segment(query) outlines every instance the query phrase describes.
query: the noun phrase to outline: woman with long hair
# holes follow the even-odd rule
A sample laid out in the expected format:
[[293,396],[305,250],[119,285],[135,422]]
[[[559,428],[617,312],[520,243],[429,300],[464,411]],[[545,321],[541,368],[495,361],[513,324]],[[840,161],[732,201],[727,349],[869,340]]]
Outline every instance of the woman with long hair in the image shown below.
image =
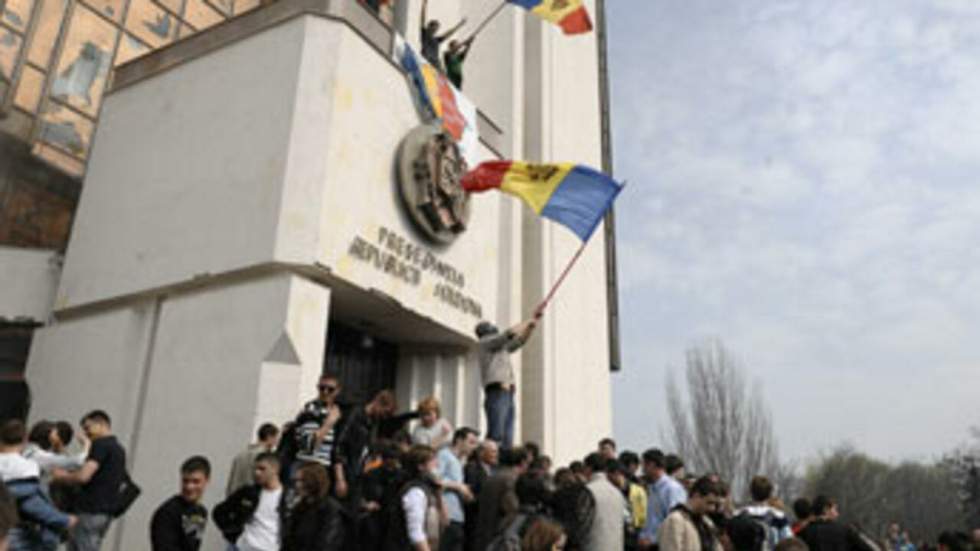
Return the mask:
[[321,465],[313,463],[305,463],[293,474],[295,497],[286,515],[283,530],[282,551],[340,551],[343,547],[344,535],[340,504],[330,496],[330,483],[325,470]]

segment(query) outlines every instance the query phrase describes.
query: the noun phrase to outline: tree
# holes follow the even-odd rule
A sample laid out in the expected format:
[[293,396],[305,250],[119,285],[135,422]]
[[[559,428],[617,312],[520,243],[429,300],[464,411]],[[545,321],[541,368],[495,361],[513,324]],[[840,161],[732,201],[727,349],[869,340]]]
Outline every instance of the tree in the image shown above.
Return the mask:
[[945,463],[930,464],[907,462],[894,466],[868,456],[845,444],[824,456],[807,470],[806,487],[808,496],[825,495],[836,500],[843,522],[860,526],[865,532],[873,536],[883,536],[891,523],[897,523],[909,532],[914,540],[934,541],[940,532],[951,529],[960,529],[963,524],[963,517],[956,499],[956,486],[952,471]]
[[972,442],[955,450],[946,456],[943,463],[950,471],[956,487],[959,503],[967,524],[972,527],[980,527],[980,427],[971,428]]
[[731,484],[734,498],[742,497],[752,477],[759,474],[774,473],[780,469],[771,416],[758,385],[749,388],[742,368],[720,341],[714,340],[688,349],[686,357],[686,400],[682,397],[672,373],[668,374],[667,387],[667,410],[672,425],[667,436],[677,451],[695,472],[716,473]]

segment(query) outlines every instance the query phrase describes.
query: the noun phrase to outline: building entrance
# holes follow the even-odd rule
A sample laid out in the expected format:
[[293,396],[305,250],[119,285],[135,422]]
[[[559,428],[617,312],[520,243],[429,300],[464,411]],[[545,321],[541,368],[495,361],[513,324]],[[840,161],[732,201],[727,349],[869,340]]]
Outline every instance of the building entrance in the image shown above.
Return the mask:
[[331,321],[328,328],[326,352],[323,373],[339,377],[342,389],[339,401],[343,404],[357,404],[366,403],[378,392],[383,389],[395,389],[398,348],[395,344],[378,338],[352,327]]
[[24,372],[34,328],[30,326],[15,324],[0,324],[0,420],[11,418],[25,419],[28,413],[30,397],[27,385],[24,379]]

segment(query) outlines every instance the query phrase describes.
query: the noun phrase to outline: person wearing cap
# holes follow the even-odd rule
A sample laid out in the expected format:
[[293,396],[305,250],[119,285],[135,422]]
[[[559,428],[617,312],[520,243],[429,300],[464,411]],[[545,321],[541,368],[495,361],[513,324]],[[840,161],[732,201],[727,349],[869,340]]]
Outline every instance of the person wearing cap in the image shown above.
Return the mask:
[[514,396],[516,388],[516,379],[510,356],[525,344],[535,329],[538,315],[501,333],[497,327],[490,322],[484,321],[476,325],[475,332],[478,339],[478,357],[485,394],[485,409],[488,425],[487,438],[496,441],[502,448],[511,448],[513,440],[513,431],[515,411]]

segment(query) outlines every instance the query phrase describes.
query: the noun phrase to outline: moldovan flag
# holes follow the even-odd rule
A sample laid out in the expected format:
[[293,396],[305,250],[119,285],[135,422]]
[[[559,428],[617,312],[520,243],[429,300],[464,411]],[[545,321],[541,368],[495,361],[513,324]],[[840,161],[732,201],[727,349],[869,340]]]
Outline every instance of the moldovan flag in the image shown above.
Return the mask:
[[546,20],[560,26],[565,34],[577,34],[589,32],[593,27],[587,9],[583,4],[582,0],[507,0],[511,3],[518,5]]
[[603,173],[588,167],[571,163],[551,164],[535,164],[512,161],[490,161],[482,163],[462,178],[462,185],[465,190],[475,192],[497,189],[521,198],[538,214],[568,227],[583,241],[587,241],[624,186]]
[[478,150],[477,114],[475,105],[450,83],[447,78],[429,63],[416,54],[400,35],[396,35],[393,56],[394,60],[406,71],[414,87],[418,101],[427,118],[439,119],[442,127],[458,142],[462,153],[469,163],[473,162]]

